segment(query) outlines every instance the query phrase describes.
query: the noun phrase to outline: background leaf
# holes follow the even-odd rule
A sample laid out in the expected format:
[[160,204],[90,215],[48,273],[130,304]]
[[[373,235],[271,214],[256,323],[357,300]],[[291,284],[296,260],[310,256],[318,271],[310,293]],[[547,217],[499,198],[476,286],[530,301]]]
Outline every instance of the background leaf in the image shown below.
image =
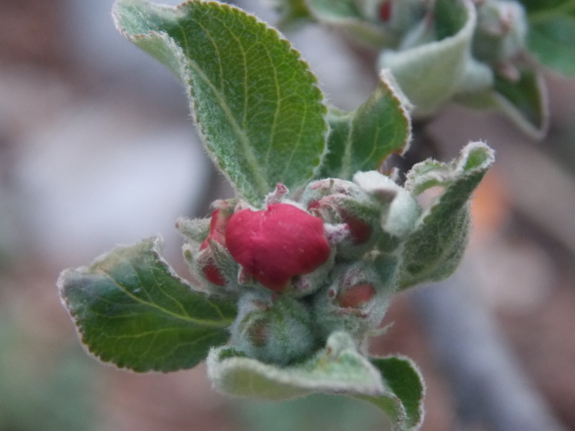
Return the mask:
[[548,125],[548,106],[545,87],[542,77],[534,69],[520,68],[520,79],[516,82],[512,82],[497,76],[494,83],[494,88],[497,94],[496,98],[500,109],[513,119],[519,126],[532,135],[536,137],[543,137],[546,133]]
[[293,189],[312,177],[322,158],[326,145],[327,124],[324,118],[326,110],[316,79],[298,53],[273,29],[237,8],[215,2],[189,1],[175,8],[155,5],[142,0],[121,0],[113,7],[116,25],[125,37],[165,64],[182,80],[188,91],[200,134],[210,155],[219,167],[226,173],[241,195],[255,205],[280,182]]
[[348,34],[354,39],[359,40],[372,47],[377,48],[384,46],[389,46],[397,43],[397,36],[392,34],[381,25],[370,21],[366,19],[355,0],[306,0],[306,3],[312,16],[320,23]]
[[380,68],[389,68],[402,90],[415,107],[415,114],[424,116],[432,114],[458,91],[467,71],[467,64],[470,60],[470,49],[476,23],[476,15],[475,6],[468,1],[458,0],[443,0],[436,2],[435,7],[437,11],[448,17],[437,21],[435,30],[443,39],[399,51],[385,50],[380,55],[379,64]]
[[542,63],[558,72],[567,76],[575,76],[575,2],[573,2],[573,11],[571,15],[550,16],[549,18],[535,21],[531,23],[528,38],[529,49],[533,52]]
[[358,398],[371,402],[386,412],[390,418],[395,418],[395,430],[417,430],[422,423],[424,414],[423,409],[423,399],[425,391],[423,380],[419,371],[413,362],[407,358],[390,356],[385,358],[371,358],[371,362],[380,372],[390,394],[383,397],[366,397],[362,396]]
[[207,296],[202,293],[192,291],[190,285],[175,275],[159,255],[159,239],[151,238],[131,247],[119,247],[95,261],[91,266],[64,271],[58,281],[62,301],[70,313],[88,350],[104,362],[111,362],[121,368],[127,368],[140,372],[152,370],[166,372],[192,367],[205,358],[211,346],[224,344],[229,337],[228,328],[236,314],[235,305],[227,300]]
[[530,16],[534,16],[539,13],[555,13],[566,12],[575,10],[575,0],[547,0],[543,1],[539,0],[521,0],[521,2],[525,7]]
[[404,251],[404,261],[401,269],[399,285],[402,289],[421,283],[439,281],[449,276],[457,267],[467,244],[470,220],[469,211],[469,199],[494,159],[494,153],[487,145],[479,142],[468,144],[462,151],[458,159],[450,164],[445,164],[430,160],[416,164],[408,174],[406,186],[415,196],[432,187],[439,186],[445,190],[422,215],[418,221],[415,230],[406,243]]
[[320,176],[350,180],[357,171],[364,171],[377,170],[385,159],[392,153],[398,153],[402,154],[408,149],[411,136],[411,124],[408,110],[411,106],[394,82],[388,71],[382,70],[377,88],[366,102],[354,111],[348,113],[332,110],[328,116],[328,120],[331,126],[331,131],[328,141],[329,152],[322,167]]
[[282,30],[294,30],[302,26],[307,23],[312,22],[313,20],[310,14],[305,0],[272,0],[271,2],[274,7],[280,16],[279,21],[276,26]]

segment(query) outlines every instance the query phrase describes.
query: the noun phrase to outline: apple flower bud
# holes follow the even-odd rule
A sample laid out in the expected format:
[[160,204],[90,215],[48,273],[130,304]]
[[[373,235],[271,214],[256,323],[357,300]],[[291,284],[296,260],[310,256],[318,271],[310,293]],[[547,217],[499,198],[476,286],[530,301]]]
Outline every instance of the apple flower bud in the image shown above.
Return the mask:
[[325,222],[335,224],[345,224],[349,232],[348,236],[338,243],[338,257],[346,259],[352,259],[360,256],[368,250],[373,245],[376,234],[380,229],[379,222],[381,207],[379,203],[353,182],[337,179],[327,179],[313,182],[305,190],[302,197],[302,202],[312,214],[320,216]]
[[266,210],[256,211],[246,209],[236,212],[228,221],[225,233],[225,242],[231,255],[243,268],[243,272],[249,274],[265,287],[276,292],[284,292],[293,276],[311,273],[329,260],[331,249],[326,237],[322,220],[293,205],[285,203],[271,204]]
[[311,314],[308,306],[302,301],[283,295],[276,295],[269,291],[263,292],[248,291],[240,297],[238,307],[238,315],[231,327],[231,345],[248,355],[262,361],[285,365],[296,359],[300,358],[309,354],[315,345],[315,340],[312,330]]

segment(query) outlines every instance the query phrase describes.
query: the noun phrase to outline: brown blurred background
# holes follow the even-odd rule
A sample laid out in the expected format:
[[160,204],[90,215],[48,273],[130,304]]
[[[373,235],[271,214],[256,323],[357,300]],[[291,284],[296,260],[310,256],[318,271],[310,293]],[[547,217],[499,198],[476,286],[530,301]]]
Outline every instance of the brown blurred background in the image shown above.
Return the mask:
[[[110,15],[112,0],[0,0],[0,431],[87,431],[370,430],[383,429],[385,422],[376,408],[340,397],[316,396],[293,402],[273,404],[227,398],[212,391],[203,366],[179,373],[139,375],[103,366],[83,352],[70,321],[59,301],[54,281],[62,269],[86,264],[118,243],[132,243],[159,232],[166,238],[166,256],[181,275],[185,272],[173,223],[179,215],[204,216],[210,199],[231,195],[221,175],[215,173],[195,136],[183,90],[167,70],[124,40],[114,29]],[[470,140],[486,140],[497,152],[497,162],[474,198],[474,236],[461,269],[447,286],[431,286],[397,297],[384,323],[395,323],[387,334],[373,341],[374,354],[401,353],[414,359],[421,367],[428,386],[424,431],[513,429],[498,417],[516,408],[514,398],[528,392],[542,410],[568,430],[575,427],[575,80],[548,74],[552,124],[547,140],[534,143],[496,113],[477,113],[450,105],[426,128],[443,160],[449,160]],[[462,376],[468,375],[467,365],[495,364],[503,356],[505,364],[488,372],[491,377],[514,375],[524,384],[490,407],[473,400],[474,385],[462,384],[445,354],[455,347],[441,342],[451,335],[426,315],[427,296],[454,285],[490,327],[483,340],[459,326],[470,347],[481,352],[463,365]],[[363,101],[375,85],[375,76],[348,46],[325,30],[310,27],[292,38],[317,73],[331,103],[349,110]],[[241,6],[273,21],[273,14],[254,0],[244,0]],[[464,306],[456,302],[449,315],[456,315]],[[499,354],[489,355],[493,338]]]

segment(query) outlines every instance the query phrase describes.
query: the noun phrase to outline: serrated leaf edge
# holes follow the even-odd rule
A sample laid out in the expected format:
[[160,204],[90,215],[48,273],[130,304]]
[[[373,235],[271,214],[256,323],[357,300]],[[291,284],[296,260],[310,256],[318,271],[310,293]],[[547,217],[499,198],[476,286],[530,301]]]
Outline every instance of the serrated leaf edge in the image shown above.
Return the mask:
[[[144,38],[158,38],[171,47],[177,55],[179,66],[179,71],[172,70],[184,85],[189,93],[190,109],[191,114],[205,149],[214,163],[218,166],[234,189],[237,194],[244,195],[226,171],[221,167],[215,152],[210,149],[208,136],[198,119],[196,112],[196,99],[193,93],[193,88],[191,84],[191,76],[186,65],[188,60],[183,51],[174,40],[165,33],[161,32],[150,31],[146,34],[132,34],[128,32],[120,24],[117,11],[120,4],[148,4],[160,9],[169,10],[173,12],[183,9],[189,4],[196,3],[210,4],[223,9],[227,9],[244,15],[273,34],[293,52],[297,60],[304,68],[306,73],[311,79],[312,83],[320,97],[318,101],[324,108],[323,116],[324,128],[323,136],[324,150],[320,156],[317,165],[311,169],[307,179],[311,179],[317,175],[328,152],[327,140],[329,133],[329,125],[326,118],[327,112],[327,107],[325,103],[325,97],[319,86],[317,77],[313,73],[308,62],[303,59],[300,52],[292,46],[288,39],[277,30],[255,16],[239,8],[226,4],[214,1],[194,0],[188,0],[176,6],[157,5],[145,0],[118,0],[114,3],[112,16],[117,30],[128,40],[137,45],[137,40]],[[257,178],[262,197],[272,191],[275,185],[268,184],[267,179],[262,175],[251,148],[247,143],[247,139],[231,115],[228,115],[229,120],[238,130],[237,134],[243,137],[241,141],[243,150],[249,154],[249,162],[252,166]],[[259,201],[247,198],[255,205],[260,205]],[[214,94],[220,94],[213,87]],[[224,103],[221,108],[227,112]],[[306,179],[302,179],[299,183],[303,183]],[[297,183],[296,187],[302,185]],[[207,78],[205,81],[210,84]]]
[[[142,371],[135,370],[125,365],[119,365],[110,359],[106,359],[103,355],[96,352],[92,348],[85,340],[85,333],[82,327],[78,322],[76,314],[72,310],[64,293],[65,287],[64,285],[67,274],[74,272],[89,273],[93,273],[92,267],[96,266],[107,259],[114,252],[133,247],[133,245],[125,245],[121,244],[116,246],[111,250],[100,255],[89,265],[82,266],[77,268],[69,268],[61,272],[56,283],[61,303],[70,315],[76,333],[81,342],[80,343],[87,354],[97,360],[102,364],[127,371],[140,374]],[[195,293],[207,296],[205,292],[200,290],[186,280],[177,275],[173,269],[163,258],[160,253],[163,245],[163,237],[159,234],[143,240],[139,243],[148,242],[150,246],[150,250],[154,253],[158,260],[166,269],[170,275],[183,284],[187,286]],[[215,327],[226,327],[230,325],[233,320],[229,320],[224,324],[212,325]],[[146,373],[152,372],[165,374],[166,371],[151,369],[146,369]]]

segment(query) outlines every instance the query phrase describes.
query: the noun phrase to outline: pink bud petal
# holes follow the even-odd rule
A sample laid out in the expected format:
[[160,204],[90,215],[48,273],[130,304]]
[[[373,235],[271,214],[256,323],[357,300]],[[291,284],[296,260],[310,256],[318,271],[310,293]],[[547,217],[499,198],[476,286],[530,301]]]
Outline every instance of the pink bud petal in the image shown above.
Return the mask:
[[202,270],[203,273],[207,280],[216,285],[222,286],[226,286],[226,281],[218,268],[212,263],[208,263]]
[[358,308],[367,302],[372,299],[376,292],[374,286],[367,284],[360,284],[352,287],[340,293],[337,297],[337,301],[340,306],[346,308]]
[[208,239],[211,239],[225,246],[225,232],[226,226],[231,216],[230,212],[224,209],[216,209],[212,214],[210,222],[209,233],[208,237],[203,242],[200,247],[200,251],[208,247]]
[[262,211],[253,211],[248,209],[237,212],[231,217],[227,225],[225,239],[229,251],[236,261],[265,287],[278,292],[283,291],[293,276],[312,272],[328,260],[330,255],[330,247],[326,238],[322,220],[290,204],[274,204]]

